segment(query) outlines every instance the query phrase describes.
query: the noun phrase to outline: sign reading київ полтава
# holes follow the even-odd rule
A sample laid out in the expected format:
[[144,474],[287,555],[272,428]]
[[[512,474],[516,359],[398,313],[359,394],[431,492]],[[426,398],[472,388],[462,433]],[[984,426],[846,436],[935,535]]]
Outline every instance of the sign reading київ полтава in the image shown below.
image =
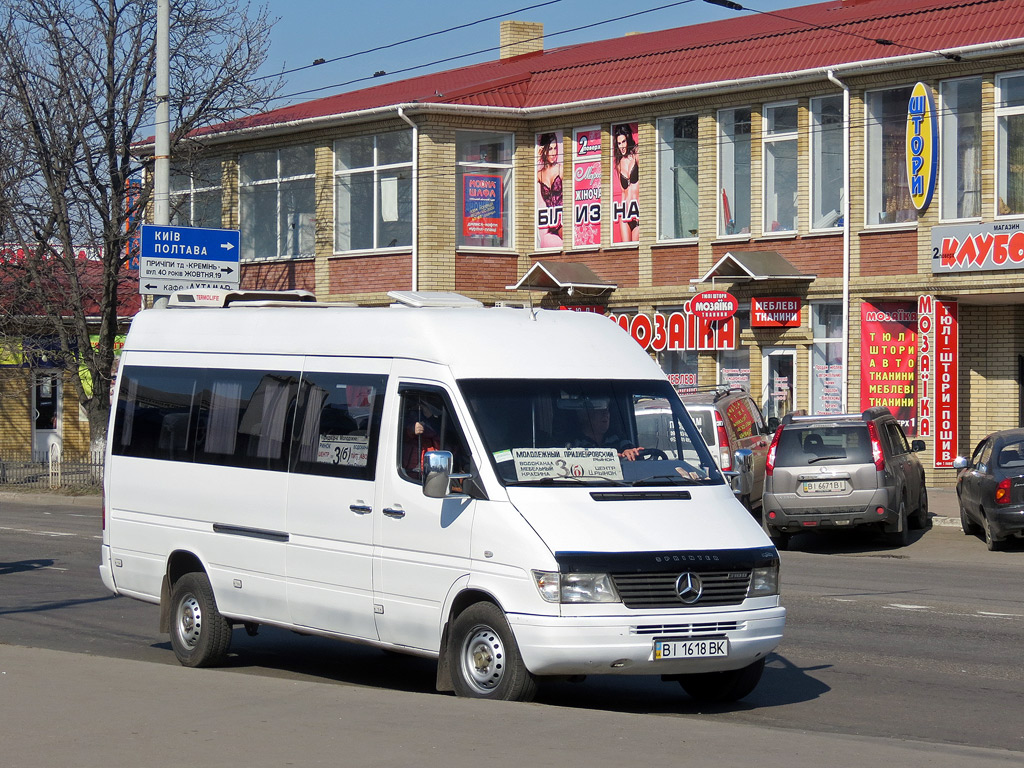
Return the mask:
[[239,287],[239,231],[232,230],[169,226],[143,225],[140,252],[139,277],[141,294],[170,294],[176,291],[215,288],[232,290]]

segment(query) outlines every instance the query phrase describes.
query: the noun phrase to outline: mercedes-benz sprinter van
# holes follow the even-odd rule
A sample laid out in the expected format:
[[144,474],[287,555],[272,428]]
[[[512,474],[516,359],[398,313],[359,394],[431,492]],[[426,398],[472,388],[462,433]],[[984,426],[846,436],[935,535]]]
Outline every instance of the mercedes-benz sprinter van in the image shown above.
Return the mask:
[[[702,700],[735,700],[752,691],[783,632],[778,553],[760,527],[740,505],[662,371],[628,334],[599,314],[486,307],[456,294],[397,293],[392,307],[362,308],[318,304],[310,294],[267,295],[198,291],[172,296],[170,308],[144,310],[134,319],[121,358],[106,453],[104,526],[100,573],[110,591],[161,605],[161,625],[182,665],[207,667],[225,660],[234,627],[270,625],[438,659],[437,688],[470,697],[528,700],[545,676],[660,675]],[[652,401],[671,408],[655,449],[642,443],[636,419]]]

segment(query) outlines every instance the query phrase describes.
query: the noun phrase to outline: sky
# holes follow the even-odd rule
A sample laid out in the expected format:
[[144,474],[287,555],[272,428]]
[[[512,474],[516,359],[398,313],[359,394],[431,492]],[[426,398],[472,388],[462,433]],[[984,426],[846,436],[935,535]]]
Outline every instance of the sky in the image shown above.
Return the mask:
[[[630,32],[644,32],[748,15],[750,11],[735,11],[713,5],[703,0],[637,0],[630,4],[608,0],[407,0],[252,0],[254,6],[266,3],[271,18],[278,18],[272,32],[268,61],[259,74],[270,74],[303,68],[283,75],[284,85],[273,108],[498,58],[499,26],[501,18],[544,23],[545,49],[622,36]],[[810,3],[799,0],[751,0],[742,4],[745,8],[767,13]],[[324,59],[326,63],[309,67],[317,59]],[[377,71],[391,74],[373,77]]]

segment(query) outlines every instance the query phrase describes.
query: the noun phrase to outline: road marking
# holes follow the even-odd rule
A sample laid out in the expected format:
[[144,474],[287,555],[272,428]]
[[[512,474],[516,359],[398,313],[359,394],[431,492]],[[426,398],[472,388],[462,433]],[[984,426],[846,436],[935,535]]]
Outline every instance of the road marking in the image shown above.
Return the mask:
[[884,607],[895,609],[921,611],[929,611],[933,610],[931,606],[924,605],[904,604],[890,604]]
[[15,528],[0,526],[0,530],[33,535],[37,535],[55,537],[75,537],[79,535],[77,534],[65,532],[41,531],[27,529]]
[[[894,604],[882,605],[883,609],[894,610],[901,610],[915,612],[925,612],[943,616],[949,616],[979,618],[1012,619],[1024,619],[1024,614],[1009,613],[986,611],[976,611],[972,613],[943,611],[939,610],[932,606],[913,604]],[[833,602],[853,603],[864,602],[858,600],[846,598],[824,598]]]

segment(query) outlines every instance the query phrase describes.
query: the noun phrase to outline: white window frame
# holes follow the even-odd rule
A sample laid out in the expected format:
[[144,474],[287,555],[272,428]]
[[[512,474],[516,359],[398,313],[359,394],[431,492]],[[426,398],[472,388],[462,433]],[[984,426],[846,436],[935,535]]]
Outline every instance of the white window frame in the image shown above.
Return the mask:
[[[842,354],[843,334],[841,321],[836,336],[814,336],[815,320],[820,309],[827,306],[838,307],[841,318],[842,308],[842,302],[838,300],[811,301],[808,314],[809,328],[812,338],[808,358],[808,371],[809,397],[808,412],[814,415],[818,413],[815,409],[816,379],[814,370],[815,358],[815,349],[822,344],[828,360],[827,345],[834,344],[840,346],[840,357]],[[847,371],[847,364],[844,360],[840,365],[842,369],[840,376],[839,397],[839,404],[836,412],[842,412],[843,402],[843,393]]]
[[809,101],[809,189],[810,206],[809,232],[832,232],[841,231],[844,212],[845,190],[840,186],[838,203],[827,211],[824,210],[823,172],[821,158],[826,148],[823,143],[824,132],[821,121],[821,106],[825,101],[834,100],[838,102],[840,121],[834,128],[829,127],[830,136],[834,130],[842,154],[839,160],[839,182],[843,183],[843,170],[848,149],[846,139],[844,107],[842,94],[831,94],[812,98]]
[[[982,112],[980,100],[983,81],[980,76],[944,80],[939,83],[939,140],[940,144],[939,173],[939,203],[940,219],[944,221],[976,221],[982,217],[981,199],[982,186],[981,160],[982,146],[981,128]],[[976,214],[963,216],[958,214],[957,185],[961,160],[960,145],[957,139],[961,126],[962,113],[959,106],[947,94],[947,89],[953,86],[972,82],[978,85],[979,107],[975,115],[978,122],[978,142],[975,149],[977,170],[976,177],[978,187],[975,193],[977,197]]]
[[[176,201],[183,203],[187,200],[187,216],[188,224],[178,224],[178,226],[186,226],[190,227],[205,226],[213,228],[222,228],[223,216],[223,185],[221,176],[218,176],[216,184],[197,184],[196,172],[188,172],[176,173],[172,171],[171,180],[173,185],[174,178],[187,179],[189,187],[170,191],[170,197],[172,216],[176,210],[180,216],[181,210],[176,206]],[[215,192],[219,193],[221,216],[217,222],[196,224],[196,194]],[[222,164],[220,159],[211,160],[211,168],[222,170]],[[201,164],[195,168],[200,168]]]
[[[700,216],[700,124],[699,115],[695,113],[686,113],[657,119],[657,184],[658,206],[657,238],[659,242],[692,242],[699,238]],[[697,172],[697,188],[694,202],[697,230],[685,235],[669,236],[665,231],[670,225],[674,232],[675,226],[674,208],[676,200],[676,187],[672,173],[675,169],[674,158],[674,147],[663,139],[665,130],[674,133],[675,120],[692,119],[697,123],[697,137],[695,141],[698,153]]]
[[[882,210],[883,180],[885,168],[885,159],[882,155],[881,138],[882,123],[872,121],[870,100],[873,95],[906,89],[909,103],[909,96],[912,90],[912,85],[902,85],[865,91],[864,96],[864,188],[864,202],[865,229],[905,228],[917,226],[917,212],[910,198],[909,185],[906,172],[906,150],[896,154],[895,162],[902,162],[903,166],[902,172],[897,175],[898,183],[907,185],[907,201],[909,208],[903,209],[909,217],[902,220],[879,223],[878,218]],[[906,107],[904,109],[899,136],[905,136]],[[872,195],[879,195],[878,211],[872,209]],[[872,151],[872,134],[877,131],[877,148]],[[877,170],[873,172],[872,167],[876,160],[875,153],[879,155],[877,159]],[[875,174],[880,177],[875,184]]]
[[[718,168],[716,194],[716,231],[718,239],[747,239],[751,238],[750,227],[752,216],[752,170],[753,120],[754,110],[749,107],[735,107],[719,110],[716,116],[716,131],[718,148],[717,161]],[[721,196],[721,189],[732,189],[732,195],[730,199],[730,211],[735,222],[736,205],[734,136],[727,136],[723,130],[723,116],[727,113],[732,113],[731,122],[735,126],[735,114],[739,111],[746,111],[750,114],[751,130],[747,136],[748,152],[752,155],[749,159],[749,187],[746,191],[748,204],[746,213],[747,231],[728,233],[723,219],[724,213]],[[732,178],[727,184],[725,178],[725,165],[728,160]]]
[[[412,245],[412,233],[415,226],[411,211],[415,210],[415,199],[416,191],[413,176],[413,154],[416,148],[412,146],[413,131],[409,129],[404,131],[398,131],[375,134],[371,136],[337,138],[333,146],[334,168],[334,254],[356,254],[381,251],[408,251]],[[367,248],[340,248],[341,233],[340,229],[341,221],[338,210],[339,188],[342,179],[371,173],[373,186],[371,218],[373,226],[372,240],[374,244]],[[407,170],[411,188],[411,201],[409,241],[391,246],[379,246],[380,207],[382,196],[382,178],[390,178],[395,175],[390,172]],[[341,169],[338,166],[338,145],[350,138],[373,138],[373,157],[371,165]],[[408,161],[392,163],[380,163],[380,152],[378,141],[383,135],[405,133],[410,136],[410,152]],[[395,191],[398,197],[395,202],[398,206],[401,196],[400,190]],[[401,220],[401,211],[397,220]]]
[[[792,235],[797,232],[799,225],[799,159],[798,146],[799,124],[799,105],[796,100],[764,104],[762,114],[762,183],[761,187],[762,213],[762,232],[763,236],[778,235]],[[777,214],[778,191],[776,187],[778,179],[769,169],[770,147],[792,143],[794,170],[792,177],[796,186],[793,197],[793,224],[791,228],[772,229],[769,219],[772,215],[770,202],[775,202],[775,210]],[[792,107],[796,112],[796,124],[792,131],[770,131],[769,111]]]
[[1024,78],[1024,70],[1017,71],[997,74],[995,81],[995,124],[996,132],[994,214],[995,218],[1018,218],[1024,214],[1024,204],[1021,211],[1001,213],[1001,200],[1005,201],[1005,191],[1004,186],[1007,180],[1007,175],[1004,170],[1008,162],[1006,155],[1005,119],[1024,115],[1024,98],[1019,105],[1011,106],[1003,106],[1006,99],[1004,95],[1005,83],[1010,79]]
[[[455,131],[456,191],[455,221],[456,231],[456,249],[507,251],[514,249],[515,206],[514,171],[515,137],[513,133],[489,131]],[[472,242],[464,242],[462,231],[463,205],[461,188],[465,169],[487,172],[503,176],[503,212],[502,243],[497,245],[480,244]],[[509,158],[508,162],[465,161],[459,159],[459,134],[489,135],[501,140],[507,151]]]
[[[249,153],[243,153],[239,158],[239,216],[240,226],[244,227],[242,220],[244,189],[254,189],[265,186],[274,186],[276,193],[275,224],[275,244],[274,253],[270,255],[247,257],[243,254],[247,245],[243,238],[241,262],[250,263],[275,260],[296,260],[315,256],[315,227],[312,239],[313,248],[308,252],[293,255],[281,253],[282,234],[281,229],[281,188],[284,183],[311,179],[315,185],[315,146],[314,150],[314,166],[312,172],[287,176],[281,176],[281,151],[296,147],[283,147],[272,150],[257,150],[257,152],[272,151],[276,153],[276,172],[274,177],[247,182],[242,182],[242,157]],[[315,206],[312,212],[315,219]]]

